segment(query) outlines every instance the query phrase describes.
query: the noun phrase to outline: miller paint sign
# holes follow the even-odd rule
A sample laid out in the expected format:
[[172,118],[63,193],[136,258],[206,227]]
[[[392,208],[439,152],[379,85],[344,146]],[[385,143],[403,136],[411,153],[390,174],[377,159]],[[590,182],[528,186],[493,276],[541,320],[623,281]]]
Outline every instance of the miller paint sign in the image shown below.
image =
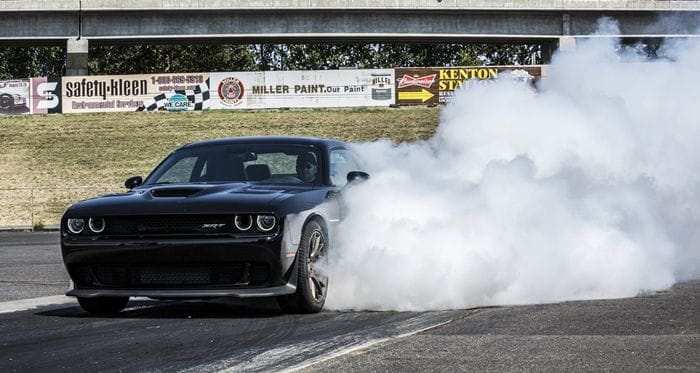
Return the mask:
[[210,73],[211,86],[217,90],[205,107],[213,109],[253,109],[278,108],[362,107],[375,106],[389,106],[395,102],[393,69],[366,70],[324,70],[290,71],[238,72],[228,72]]

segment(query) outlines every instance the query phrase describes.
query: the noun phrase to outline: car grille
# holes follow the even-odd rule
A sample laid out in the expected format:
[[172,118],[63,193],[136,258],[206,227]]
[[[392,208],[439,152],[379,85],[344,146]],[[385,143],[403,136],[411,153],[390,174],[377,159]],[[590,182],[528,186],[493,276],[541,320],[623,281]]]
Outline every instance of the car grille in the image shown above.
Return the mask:
[[217,286],[251,286],[264,285],[268,281],[270,274],[270,266],[265,263],[256,263],[240,262],[217,265],[179,266],[149,265],[130,266],[122,265],[102,265],[78,266],[72,269],[73,278],[78,285],[86,287],[143,288],[191,288]]
[[210,236],[220,234],[228,235],[232,234],[248,236],[270,235],[276,233],[276,231],[265,233],[258,232],[255,228],[245,232],[241,232],[236,229],[233,223],[234,215],[208,215],[190,214],[188,215],[164,215],[142,216],[113,216],[105,218],[106,227],[101,236],[125,236],[142,237],[165,236]]
[[106,220],[106,226],[105,233],[115,235],[148,234],[173,234],[222,233],[234,231],[233,221],[233,217],[229,215],[168,215],[164,216],[128,216],[108,217]]

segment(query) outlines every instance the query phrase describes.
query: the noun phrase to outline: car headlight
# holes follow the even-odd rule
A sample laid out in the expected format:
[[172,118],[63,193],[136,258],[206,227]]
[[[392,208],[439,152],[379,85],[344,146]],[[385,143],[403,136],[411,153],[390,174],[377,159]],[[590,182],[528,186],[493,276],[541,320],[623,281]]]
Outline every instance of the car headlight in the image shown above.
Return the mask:
[[91,231],[95,233],[100,233],[104,231],[106,224],[105,225],[105,220],[102,218],[97,218],[91,217],[88,221],[88,225]]
[[262,214],[257,216],[256,223],[258,229],[263,232],[268,232],[272,230],[275,226],[276,222],[276,219],[274,215],[264,214]]
[[79,234],[83,231],[85,226],[85,222],[84,219],[80,218],[69,218],[67,221],[67,228],[71,233],[75,234]]
[[245,231],[250,230],[253,224],[253,219],[251,215],[236,215],[234,219],[234,224],[236,228],[240,231]]

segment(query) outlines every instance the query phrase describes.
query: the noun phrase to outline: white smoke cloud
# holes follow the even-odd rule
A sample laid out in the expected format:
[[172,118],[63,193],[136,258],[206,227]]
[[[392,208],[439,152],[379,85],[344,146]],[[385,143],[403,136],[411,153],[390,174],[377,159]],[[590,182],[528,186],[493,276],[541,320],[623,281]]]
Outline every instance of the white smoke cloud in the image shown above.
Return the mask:
[[[666,47],[665,53],[674,61],[651,62],[605,37],[578,43],[576,51],[556,55],[548,75],[536,93],[531,87],[502,78],[494,85],[472,87],[456,92],[453,102],[443,109],[437,134],[428,141],[395,145],[388,141],[358,144],[354,148],[368,163],[372,179],[348,190],[344,197],[351,209],[341,224],[330,268],[332,278],[327,306],[334,309],[425,310],[632,296],[644,291],[666,289],[677,281],[700,276],[700,112],[697,101],[700,96],[700,42],[687,41]],[[602,27],[609,33],[610,21]]]

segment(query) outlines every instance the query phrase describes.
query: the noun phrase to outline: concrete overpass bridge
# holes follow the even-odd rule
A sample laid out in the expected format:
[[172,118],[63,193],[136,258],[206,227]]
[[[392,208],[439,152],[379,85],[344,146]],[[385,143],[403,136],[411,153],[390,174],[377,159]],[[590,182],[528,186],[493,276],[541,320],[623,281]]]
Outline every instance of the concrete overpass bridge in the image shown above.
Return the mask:
[[233,0],[229,1],[203,0],[0,0],[0,45],[36,46],[41,45],[65,45],[67,49],[67,75],[87,74],[88,45],[108,44],[223,43],[274,42],[472,42],[527,42],[573,49],[577,37],[584,37],[595,32],[598,18],[605,16],[616,19],[620,26],[620,37],[636,39],[697,36],[700,32],[700,1],[660,0],[521,0],[513,1],[491,0]]

